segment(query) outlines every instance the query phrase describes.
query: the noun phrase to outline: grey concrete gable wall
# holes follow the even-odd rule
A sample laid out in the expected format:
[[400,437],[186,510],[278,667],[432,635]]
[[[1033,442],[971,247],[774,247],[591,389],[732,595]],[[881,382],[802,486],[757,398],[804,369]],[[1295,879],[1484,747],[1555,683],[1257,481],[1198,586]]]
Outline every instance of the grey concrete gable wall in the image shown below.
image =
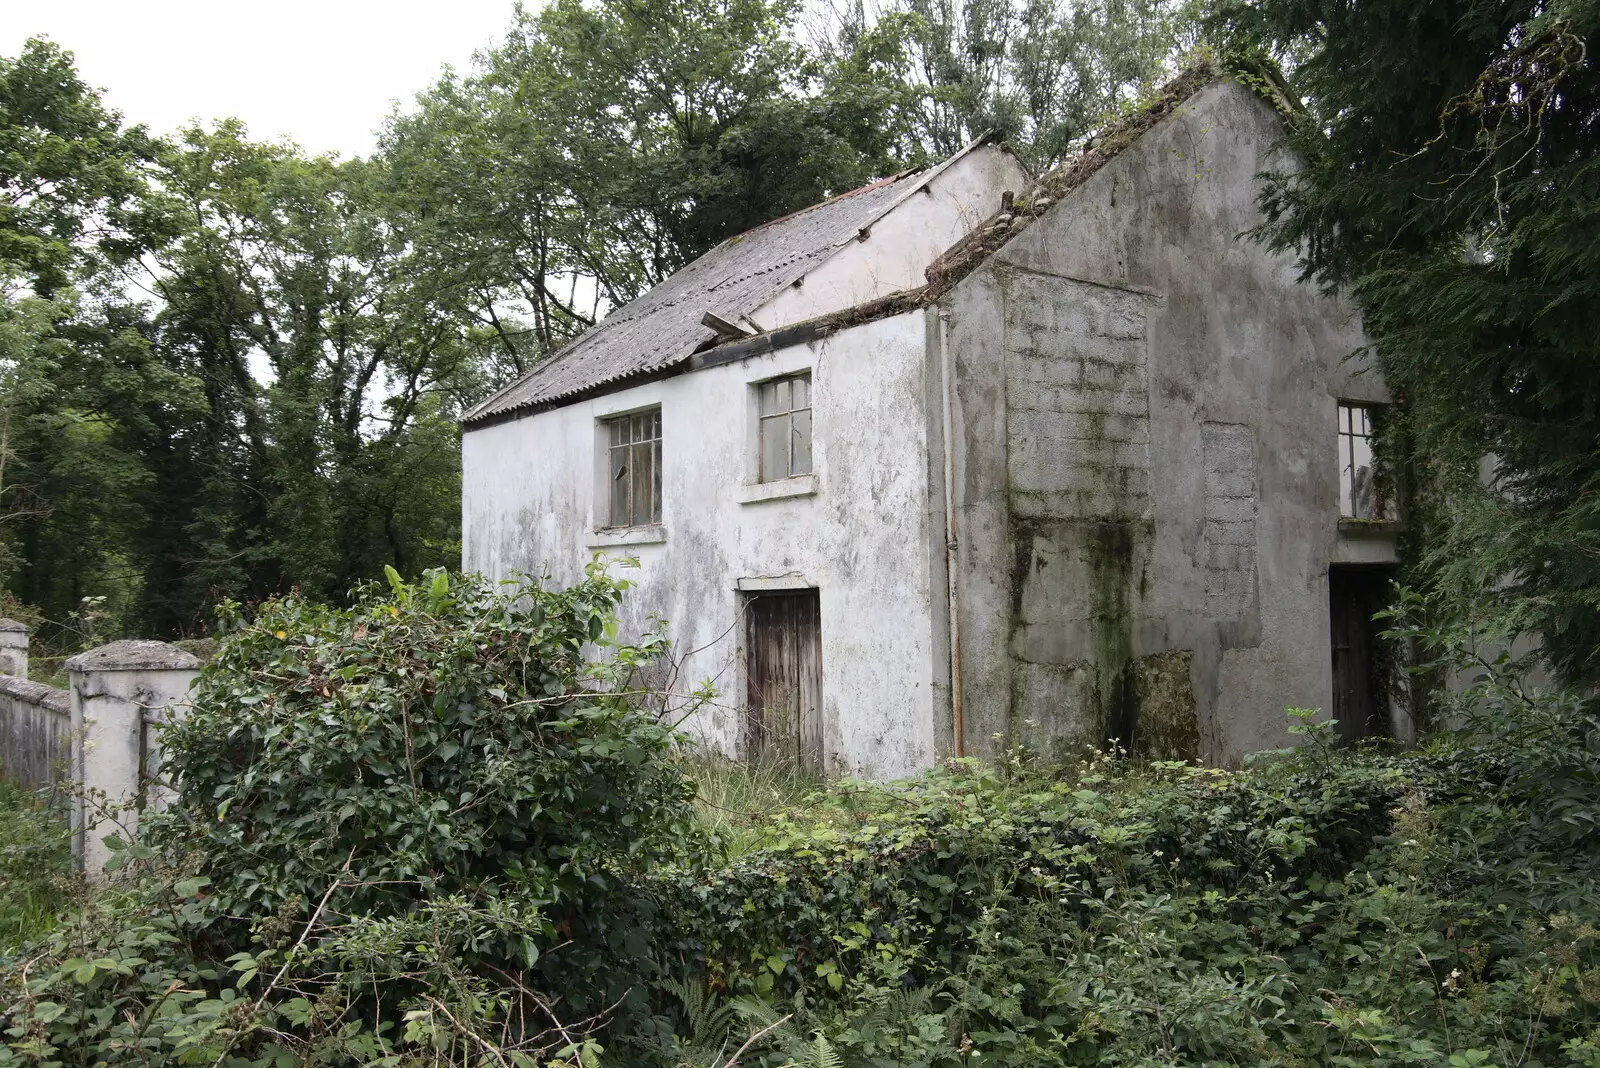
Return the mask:
[[1284,705],[1327,706],[1331,684],[1326,575],[1338,528],[1335,417],[1337,398],[1383,400],[1382,384],[1345,360],[1364,340],[1350,306],[1297,281],[1294,263],[1242,235],[1257,224],[1258,172],[1280,166],[1278,118],[1266,104],[1232,82],[1202,90],[1026,229],[943,300],[956,365],[961,625],[969,750],[1022,740],[1062,754],[1121,730],[1163,755],[1202,755],[1217,762],[1283,743]]

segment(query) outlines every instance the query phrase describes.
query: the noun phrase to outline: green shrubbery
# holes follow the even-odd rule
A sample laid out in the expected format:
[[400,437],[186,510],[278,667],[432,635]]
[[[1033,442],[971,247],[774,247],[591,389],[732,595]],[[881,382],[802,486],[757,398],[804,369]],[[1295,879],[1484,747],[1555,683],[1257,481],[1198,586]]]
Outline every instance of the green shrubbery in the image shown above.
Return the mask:
[[[1533,747],[1525,737],[1484,746],[1452,745],[1406,757],[1316,751],[1235,773],[1169,765],[1142,766],[1101,758],[1074,769],[951,767],[904,786],[855,789],[843,815],[812,825],[779,822],[775,846],[709,875],[678,877],[686,953],[699,952],[699,982],[678,1028],[698,1050],[738,1046],[750,1024],[790,1014],[764,1064],[813,1057],[818,1035],[845,1065],[1082,1064],[1600,1064],[1600,955],[1595,950],[1600,852],[1561,821],[1538,822],[1532,782],[1561,778],[1594,755],[1593,721],[1584,717]],[[733,1018],[708,1025],[702,1002],[730,1004]]]
[[[444,578],[367,594],[348,612],[283,599],[235,620],[191,718],[169,735],[176,800],[128,850],[128,877],[9,963],[3,1063],[290,1064],[967,1066],[979,1064],[1600,1065],[1600,840],[1600,722],[1592,699],[1526,696],[1496,671],[1471,706],[1481,719],[1413,754],[1343,751],[1306,715],[1301,746],[1233,772],[1093,755],[1074,767],[1041,767],[1022,753],[996,767],[962,761],[896,785],[836,784],[753,828],[740,824],[736,851],[691,827],[690,792],[668,731],[634,699],[636,669],[658,650],[610,641],[619,584],[599,572],[562,593]],[[718,765],[719,805],[745,794]]]
[[174,799],[127,850],[128,878],[11,967],[10,1057],[50,1062],[363,1063],[401,1049],[463,1064],[486,1051],[580,1055],[591,1015],[624,1019],[645,994],[636,884],[649,869],[683,856],[694,841],[689,787],[667,756],[672,733],[626,695],[630,677],[654,650],[615,644],[615,607],[623,586],[598,569],[567,591],[433,575],[421,586],[366,591],[345,611],[287,598],[264,604],[248,618],[228,606],[231,633],[203,673],[193,710],[165,735]]

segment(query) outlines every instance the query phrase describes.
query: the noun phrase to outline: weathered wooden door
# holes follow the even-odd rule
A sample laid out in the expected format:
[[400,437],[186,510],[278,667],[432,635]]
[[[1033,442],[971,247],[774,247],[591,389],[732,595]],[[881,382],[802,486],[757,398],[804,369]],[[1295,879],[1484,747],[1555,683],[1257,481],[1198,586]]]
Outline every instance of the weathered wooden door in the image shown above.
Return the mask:
[[818,774],[823,771],[822,716],[822,669],[819,595],[816,589],[753,594],[746,603],[746,666],[747,674],[746,753],[753,760],[790,764]]
[[1389,569],[1383,567],[1334,565],[1329,572],[1330,617],[1332,646],[1333,692],[1332,712],[1338,734],[1346,740],[1389,736],[1388,703],[1378,635],[1384,626],[1371,618],[1388,603]]

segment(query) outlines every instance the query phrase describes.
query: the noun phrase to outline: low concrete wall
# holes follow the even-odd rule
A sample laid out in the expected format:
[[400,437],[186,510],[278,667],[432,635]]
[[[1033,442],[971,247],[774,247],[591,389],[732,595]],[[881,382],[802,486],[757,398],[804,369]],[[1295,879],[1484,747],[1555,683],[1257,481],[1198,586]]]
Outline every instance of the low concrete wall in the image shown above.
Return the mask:
[[182,713],[202,660],[185,650],[157,641],[118,641],[68,658],[70,691],[59,691],[26,679],[27,631],[21,624],[0,618],[0,667],[16,673],[0,673],[0,775],[26,787],[40,788],[70,781],[74,855],[87,876],[101,877],[110,854],[103,841],[111,833],[127,838],[136,828],[140,809],[166,802],[150,779],[160,760],[159,724]]
[[20,785],[36,789],[51,785],[67,774],[71,720],[70,693],[28,680],[28,628],[15,620],[0,618],[0,776]]
[[70,693],[8,674],[0,676],[0,775],[18,784],[32,788],[48,786],[66,774],[68,761],[71,716]]

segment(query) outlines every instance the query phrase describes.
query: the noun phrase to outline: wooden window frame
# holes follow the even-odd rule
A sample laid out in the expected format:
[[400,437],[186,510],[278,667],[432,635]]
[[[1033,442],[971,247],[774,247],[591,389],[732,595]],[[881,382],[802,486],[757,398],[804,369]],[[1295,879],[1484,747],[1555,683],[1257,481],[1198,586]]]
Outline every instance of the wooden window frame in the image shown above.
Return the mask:
[[[756,383],[756,472],[758,484],[774,483],[815,474],[812,372],[808,369]],[[768,449],[769,434],[784,435],[782,465],[769,464]],[[794,392],[795,385],[804,385],[804,404],[795,403]]]
[[1339,505],[1339,515],[1342,520],[1385,521],[1396,519],[1394,503],[1384,492],[1384,488],[1374,481],[1369,487],[1374,515],[1361,515],[1359,504],[1364,494],[1360,481],[1362,468],[1367,471],[1367,478],[1376,480],[1375,451],[1373,445],[1376,427],[1375,412],[1381,405],[1369,402],[1338,400],[1337,405],[1337,434]]
[[[662,523],[662,441],[661,408],[658,406],[603,419],[605,472],[604,508],[607,519],[604,529],[624,529],[658,526]],[[641,462],[645,468],[643,486],[639,482]]]

